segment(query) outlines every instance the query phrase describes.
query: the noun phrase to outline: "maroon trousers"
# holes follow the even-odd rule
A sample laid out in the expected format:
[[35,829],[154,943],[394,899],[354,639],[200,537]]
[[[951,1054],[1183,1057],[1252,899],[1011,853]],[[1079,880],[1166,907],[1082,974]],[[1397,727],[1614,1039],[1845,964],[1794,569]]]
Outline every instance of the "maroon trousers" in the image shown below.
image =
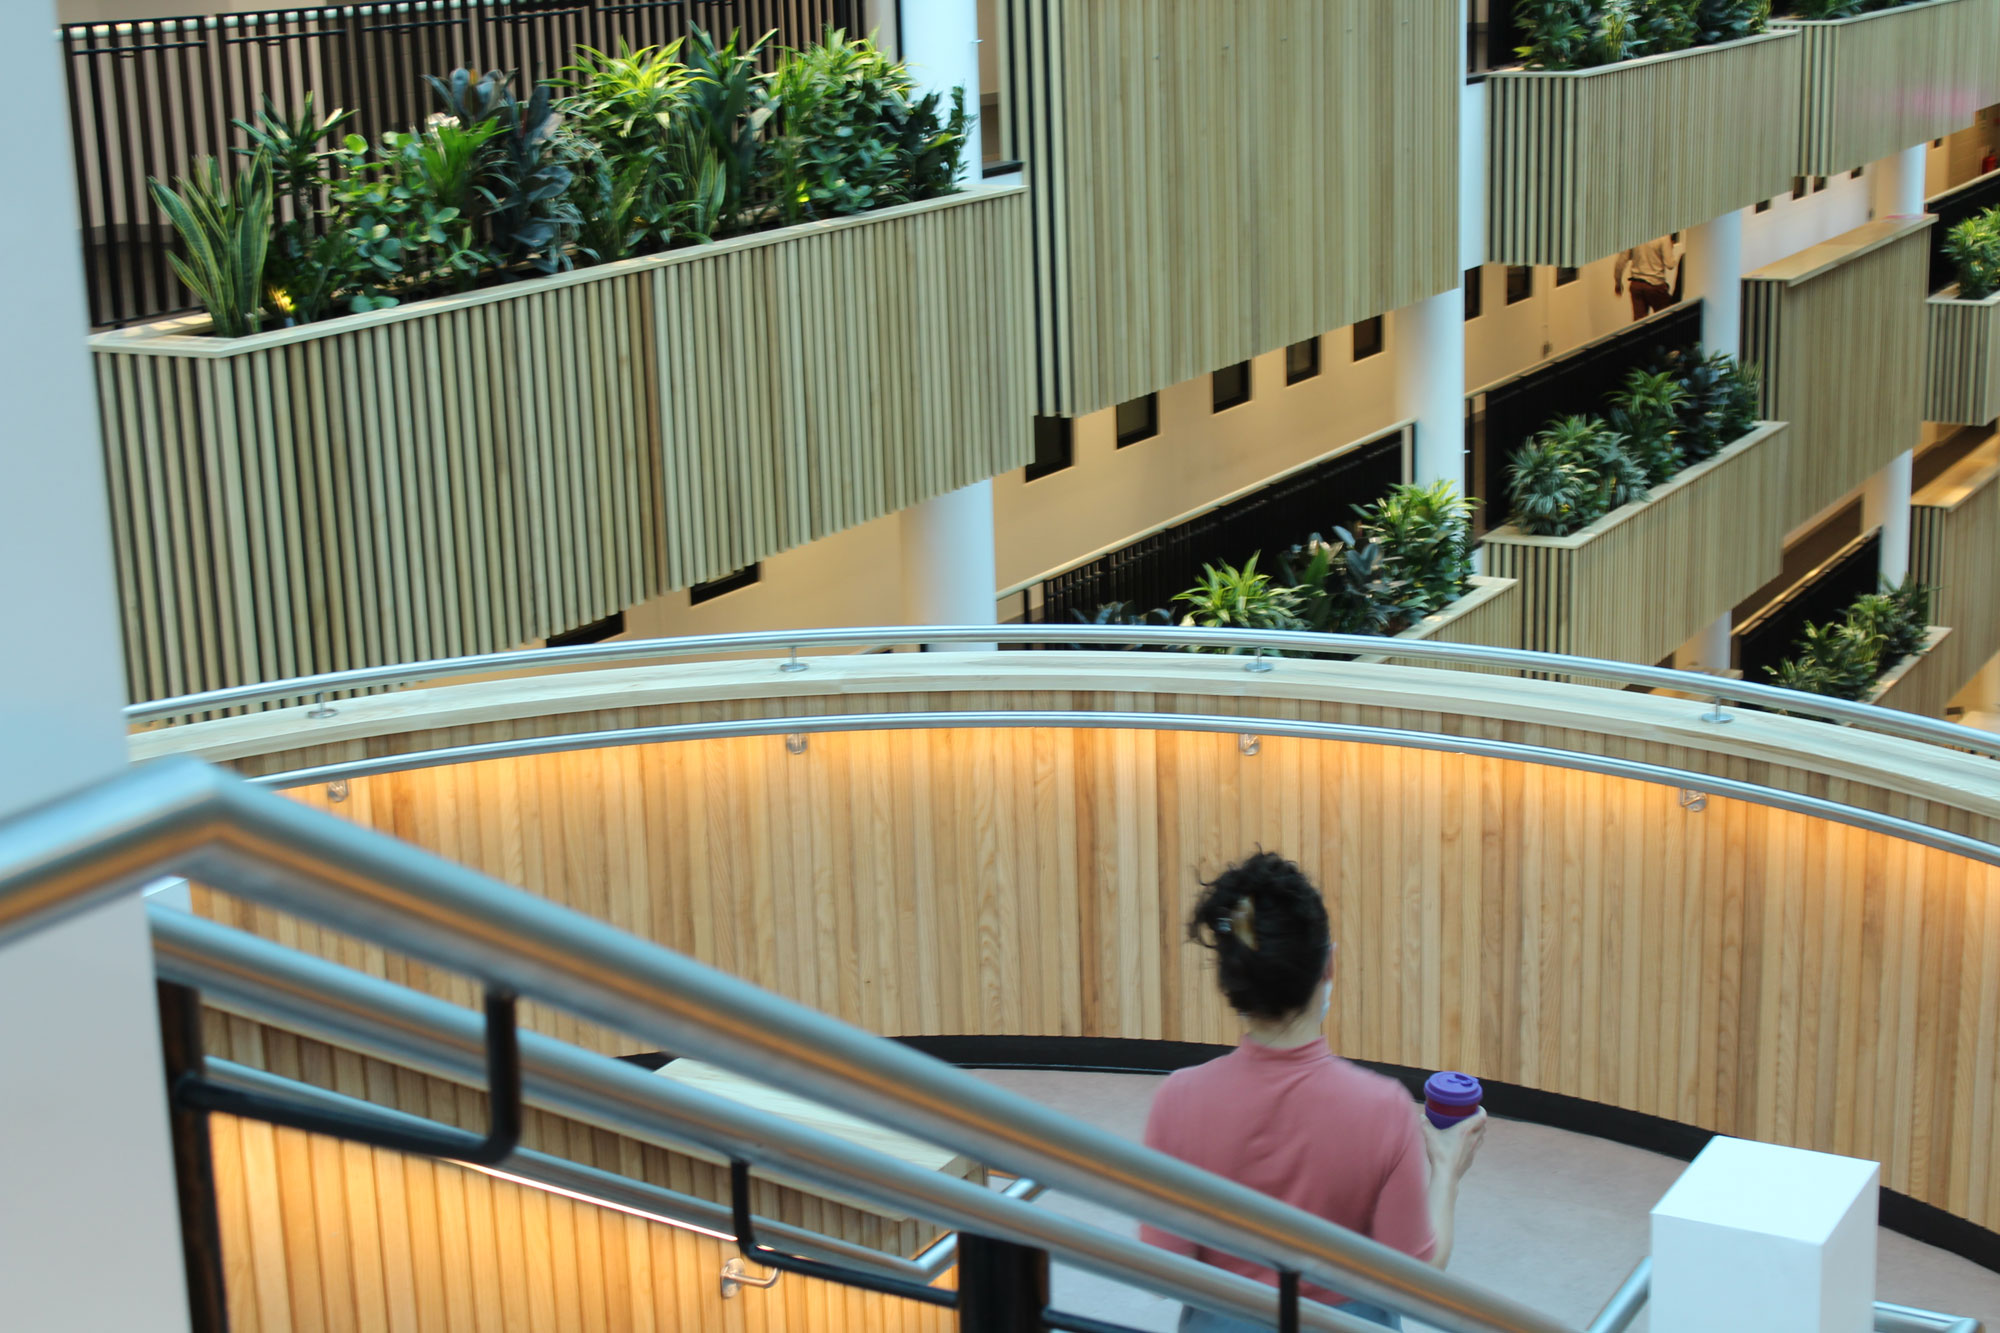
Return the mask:
[[1649,313],[1664,309],[1673,303],[1672,289],[1660,284],[1634,279],[1628,285],[1634,320],[1642,319]]

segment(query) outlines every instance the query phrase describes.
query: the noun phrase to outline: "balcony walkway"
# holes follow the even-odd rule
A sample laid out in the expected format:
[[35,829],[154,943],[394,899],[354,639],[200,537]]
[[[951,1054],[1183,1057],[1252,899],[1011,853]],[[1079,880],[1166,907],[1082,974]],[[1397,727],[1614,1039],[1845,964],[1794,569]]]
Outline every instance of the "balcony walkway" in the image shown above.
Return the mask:
[[[1655,1154],[1539,1125],[1496,1120],[1462,1192],[1453,1272],[1505,1292],[1569,1322],[1586,1324],[1647,1249],[1648,1211],[1682,1170],[1683,1163]],[[2000,1328],[2000,1274],[1886,1230],[1880,1234],[1879,1299],[1979,1319]],[[1159,1076],[1139,1075],[987,1071],[981,1076],[1097,1125],[1138,1138]],[[1054,1281],[1060,1307],[1145,1329],[1172,1330],[1179,1307],[1077,1272],[1058,1269]],[[1116,1217],[1049,1194],[1044,1204],[1102,1225],[1117,1226]],[[1643,1312],[1631,1329],[1644,1333],[1649,1324]]]

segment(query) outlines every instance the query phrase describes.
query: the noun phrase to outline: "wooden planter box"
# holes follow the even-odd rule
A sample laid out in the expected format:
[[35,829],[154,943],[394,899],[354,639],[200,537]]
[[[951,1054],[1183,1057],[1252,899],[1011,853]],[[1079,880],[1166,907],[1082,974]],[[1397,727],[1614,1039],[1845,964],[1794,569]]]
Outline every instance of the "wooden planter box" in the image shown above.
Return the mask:
[[1932,618],[1953,628],[1951,637],[1932,654],[1943,659],[1937,668],[1956,694],[2000,649],[2000,551],[2000,435],[1989,439],[1923,488],[1913,497],[1911,571],[1925,584],[1936,590]]
[[[1466,593],[1455,601],[1394,637],[1400,639],[1518,649],[1523,647],[1521,629],[1521,587],[1513,578],[1474,576]],[[1356,659],[1365,662],[1412,666],[1441,666],[1434,660],[1383,655]],[[1489,674],[1515,674],[1509,669],[1454,665],[1453,669]]]
[[1659,661],[1782,571],[1784,530],[1769,520],[1787,485],[1793,438],[1785,422],[1765,422],[1740,440],[1655,489],[1647,500],[1621,507],[1574,534],[1561,537],[1532,536],[1508,524],[1486,535],[1486,566],[1493,574],[1521,581],[1524,647],[1534,650],[1647,664]]
[[[1499,70],[1488,76],[1489,259],[1505,264],[1578,266],[1784,192],[1796,173],[1802,74],[1797,33],[1781,32],[1582,71]],[[1701,146],[1699,152],[1635,152],[1632,147],[1666,130],[1678,144]]]
[[1949,702],[1964,682],[1954,682],[1949,676],[1950,656],[1941,651],[1953,633],[1953,629],[1933,626],[1924,648],[1904,659],[1881,679],[1866,701],[1879,706],[1941,719]]
[[1796,436],[1788,497],[1765,518],[1782,532],[1797,529],[1920,441],[1926,395],[1928,232],[1936,219],[1926,216],[1875,221],[1746,275],[1743,290],[1743,356],[1762,372],[1761,417],[1790,423]]
[[1776,19],[1773,26],[1801,33],[1803,115],[1798,174],[1831,176],[1965,127],[1980,109],[2000,100],[2000,0],[1933,0],[1839,20]]
[[133,700],[303,674],[506,649],[600,619],[660,592],[717,578],[763,558],[1027,463],[1034,388],[1026,193],[1019,188],[979,191],[247,338],[216,340],[187,320],[93,338]]
[[1928,299],[1929,347],[1925,420],[1953,424],[1982,425],[2000,417],[2000,292],[1980,300],[1965,300],[1948,293]]
[[1006,0],[1001,29],[1018,155],[1034,190],[1043,414],[1079,417],[1452,289],[1460,283],[1457,169],[1463,41],[1459,0],[1202,0],[1198,3],[1107,3],[1101,0]]

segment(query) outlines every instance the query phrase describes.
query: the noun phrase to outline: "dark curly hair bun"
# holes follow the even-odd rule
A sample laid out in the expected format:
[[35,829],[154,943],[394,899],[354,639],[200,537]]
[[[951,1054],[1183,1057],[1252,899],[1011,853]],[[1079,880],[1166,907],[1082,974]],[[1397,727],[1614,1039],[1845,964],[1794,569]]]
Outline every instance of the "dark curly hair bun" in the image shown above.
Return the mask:
[[1204,892],[1188,924],[1189,938],[1215,951],[1221,988],[1234,1010],[1247,1017],[1276,1021],[1295,1015],[1312,1001],[1324,974],[1331,947],[1329,919],[1321,894],[1295,863],[1269,852],[1258,852],[1202,885]]

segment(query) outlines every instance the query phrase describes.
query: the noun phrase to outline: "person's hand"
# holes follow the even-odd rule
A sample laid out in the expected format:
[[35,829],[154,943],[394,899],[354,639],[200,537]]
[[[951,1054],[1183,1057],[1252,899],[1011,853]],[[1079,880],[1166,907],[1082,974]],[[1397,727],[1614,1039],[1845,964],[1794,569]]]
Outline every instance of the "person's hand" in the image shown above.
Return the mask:
[[1614,279],[1614,294],[1621,297],[1624,293],[1624,285],[1622,279]]
[[1487,1127],[1487,1115],[1482,1108],[1447,1129],[1436,1128],[1419,1105],[1418,1112],[1427,1155],[1432,1173],[1456,1181],[1469,1169],[1483,1141]]

